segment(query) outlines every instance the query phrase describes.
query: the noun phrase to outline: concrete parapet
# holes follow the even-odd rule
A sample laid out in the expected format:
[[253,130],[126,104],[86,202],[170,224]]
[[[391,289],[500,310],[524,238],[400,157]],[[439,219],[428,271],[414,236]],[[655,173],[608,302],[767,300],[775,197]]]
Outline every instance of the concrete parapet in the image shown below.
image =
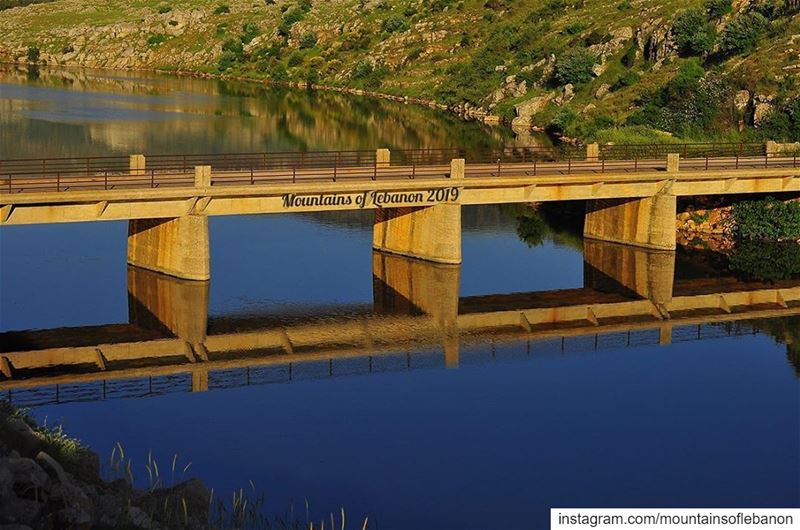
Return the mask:
[[139,219],[129,221],[128,240],[128,264],[180,278],[191,280],[210,280],[210,258],[208,228],[208,220],[207,216],[188,215],[184,217],[155,219]]

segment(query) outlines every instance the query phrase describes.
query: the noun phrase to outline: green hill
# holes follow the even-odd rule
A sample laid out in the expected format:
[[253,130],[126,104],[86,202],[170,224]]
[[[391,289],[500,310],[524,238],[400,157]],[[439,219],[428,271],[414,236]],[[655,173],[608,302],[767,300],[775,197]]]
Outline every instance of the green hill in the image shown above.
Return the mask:
[[0,60],[108,68],[143,68],[252,78],[381,93],[446,107],[472,118],[510,123],[519,128],[544,128],[570,136],[604,141],[671,140],[660,131],[688,139],[741,140],[760,138],[800,140],[800,0],[433,0],[214,0],[110,0],[96,4],[67,0],[38,3],[33,0],[0,0]]

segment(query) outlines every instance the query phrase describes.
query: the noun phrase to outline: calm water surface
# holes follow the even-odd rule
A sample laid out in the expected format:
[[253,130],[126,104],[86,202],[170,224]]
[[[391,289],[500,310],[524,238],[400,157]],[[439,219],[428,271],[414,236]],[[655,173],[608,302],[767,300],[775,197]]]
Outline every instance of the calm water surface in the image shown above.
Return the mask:
[[[143,481],[148,450],[166,469],[175,455],[217,492],[231,492],[253,480],[276,514],[307,498],[317,519],[344,506],[352,522],[368,514],[376,528],[546,528],[550,507],[682,507],[788,507],[800,505],[800,321],[790,317],[724,323],[701,316],[672,330],[670,344],[663,344],[663,328],[623,318],[613,332],[527,335],[518,327],[498,333],[463,333],[454,354],[445,337],[425,336],[429,320],[417,310],[403,312],[385,296],[403,289],[381,274],[371,247],[371,217],[349,214],[222,217],[211,219],[212,280],[206,293],[168,300],[196,322],[208,322],[208,334],[314,326],[315,333],[347,335],[356,322],[382,322],[400,339],[372,344],[355,335],[346,346],[320,336],[312,346],[296,345],[296,354],[316,355],[314,362],[260,365],[265,355],[213,354],[240,363],[210,372],[199,389],[189,369],[166,376],[149,367],[135,377],[79,380],[97,368],[24,374],[31,384],[14,387],[0,380],[6,398],[31,407],[37,419],[58,422],[101,455],[108,455],[120,440]],[[207,81],[96,72],[41,72],[37,78],[6,70],[0,78],[0,157],[277,150],[492,146],[513,140],[501,133],[412,106]],[[1,228],[0,235],[0,332],[75,328],[82,341],[114,324],[143,324],[130,289],[165,281],[181,293],[181,283],[135,274],[125,268],[126,223],[111,222]],[[530,246],[521,240],[521,208],[478,207],[464,209],[463,266],[444,270],[399,260],[390,262],[443,304],[461,297],[461,312],[477,303],[509,311],[520,298],[498,296],[519,292],[528,308],[552,299],[579,305],[584,296],[632,296],[621,287],[612,295],[593,275],[595,253],[617,251],[586,246],[567,226],[552,225]],[[721,281],[712,261],[680,253],[667,285],[677,291],[714,293]],[[46,331],[3,335],[2,351],[17,351],[14,341]],[[62,329],[48,335],[55,344],[70,334]],[[800,282],[787,278],[779,287],[796,290]]]

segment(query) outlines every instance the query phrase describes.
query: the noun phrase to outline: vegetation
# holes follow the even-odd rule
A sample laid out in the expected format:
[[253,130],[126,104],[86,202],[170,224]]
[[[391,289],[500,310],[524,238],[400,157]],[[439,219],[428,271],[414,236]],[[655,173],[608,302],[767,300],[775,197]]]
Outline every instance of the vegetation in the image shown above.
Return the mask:
[[[176,68],[175,57],[181,56],[181,69],[283,81],[314,81],[328,86],[366,89],[427,100],[462,109],[466,106],[510,120],[516,117],[582,139],[650,137],[669,140],[661,131],[687,140],[800,140],[794,104],[800,88],[792,79],[798,56],[791,37],[800,33],[799,5],[781,0],[754,0],[744,3],[727,0],[623,0],[611,3],[599,0],[426,0],[314,2],[310,0],[190,2],[192,9],[204,10],[209,24],[189,25],[181,32],[168,31],[170,19],[152,15],[169,13],[179,5],[161,0],[135,4],[114,0],[90,10],[75,0],[64,0],[29,10],[15,10],[0,20],[0,30],[15,61],[31,46],[56,57],[75,41],[75,28],[92,27],[70,60],[87,57],[86,64],[115,65],[121,41],[149,51],[130,56],[134,67]],[[756,96],[771,97],[772,107],[761,105],[759,129],[754,127]],[[734,111],[734,97],[745,90],[749,99],[744,110]],[[526,102],[549,95],[552,102],[526,110]],[[0,6],[17,5],[29,0],[0,0]],[[244,49],[227,44],[232,39],[240,41]],[[119,38],[120,28],[135,30]],[[574,88],[565,95],[566,84]]]
[[51,2],[54,0],[0,0],[0,11],[16,7],[21,7],[34,4]]
[[793,243],[776,243],[766,244],[762,242],[746,241],[736,245],[729,255],[729,265],[730,269],[747,280],[768,281],[786,280],[800,276],[800,245]]
[[765,240],[777,241],[784,240],[800,241],[800,202],[785,202],[772,198],[762,200],[754,201],[744,201],[734,204],[732,214],[736,227],[736,234],[741,239],[754,241]]

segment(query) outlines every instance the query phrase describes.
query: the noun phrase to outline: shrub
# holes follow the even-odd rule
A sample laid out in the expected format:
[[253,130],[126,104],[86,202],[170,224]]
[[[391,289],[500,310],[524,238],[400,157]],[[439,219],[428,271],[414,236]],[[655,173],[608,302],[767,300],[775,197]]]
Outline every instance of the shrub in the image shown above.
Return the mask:
[[564,29],[564,33],[571,35],[576,35],[584,31],[587,27],[586,23],[580,22],[574,22],[567,25]]
[[27,59],[29,63],[38,63],[40,58],[40,52],[39,48],[34,46],[30,46],[27,50]]
[[800,202],[785,202],[769,197],[763,200],[753,201],[744,201],[734,204],[732,210],[732,216],[736,224],[736,234],[739,239],[762,240],[783,240],[787,239],[796,240],[800,239]]
[[782,103],[772,112],[767,116],[764,122],[760,126],[761,134],[764,138],[778,141],[782,140],[791,142],[800,141],[800,96]]
[[624,0],[618,4],[617,7],[618,10],[623,12],[632,10],[633,6],[630,0]]
[[300,49],[308,49],[313,48],[317,45],[318,39],[317,34],[313,32],[307,32],[302,35],[300,39],[299,44]]
[[242,29],[242,33],[240,39],[243,44],[249,44],[254,38],[260,34],[260,28],[256,23],[252,22],[248,22],[243,25]]
[[768,281],[786,280],[800,275],[800,245],[793,242],[766,244],[762,242],[748,241],[742,241],[737,244],[729,256],[729,268],[749,280]]
[[575,85],[585,83],[592,79],[592,68],[596,62],[596,58],[592,53],[585,49],[570,50],[557,59],[555,73],[555,78],[560,84],[565,85],[570,83]]
[[641,78],[639,74],[635,72],[626,72],[622,77],[618,79],[616,83],[612,87],[612,91],[616,91],[626,87],[632,86],[636,84]]
[[214,13],[216,15],[218,15],[230,13],[230,7],[226,4],[220,4],[215,8]]
[[238,60],[237,54],[229,50],[225,50],[227,51],[223,51],[218,60],[218,69],[220,72],[224,72],[233,66]]
[[721,42],[720,49],[723,54],[729,55],[733,55],[750,52],[756,48],[761,37],[768,30],[770,23],[766,17],[759,13],[753,12],[742,16],[729,22],[724,29]]
[[404,16],[398,15],[392,15],[384,20],[382,24],[382,29],[388,33],[403,32],[408,30],[409,26],[408,22]]
[[731,0],[706,0],[705,7],[710,18],[715,19],[719,19],[732,11],[732,4]]
[[168,5],[160,5],[157,10],[159,14],[164,14],[168,13],[172,11],[172,7]]
[[627,48],[621,59],[621,63],[628,68],[632,67],[635,63],[638,49],[637,45],[634,43]]
[[290,67],[294,67],[300,65],[303,61],[303,56],[300,52],[294,51],[289,57],[286,64]]
[[147,42],[149,47],[155,47],[161,44],[167,40],[167,36],[162,33],[157,33],[149,36]]
[[682,13],[676,20],[673,26],[673,33],[675,37],[675,41],[682,55],[689,56],[702,55],[711,51],[716,40],[716,33],[714,27],[708,20],[705,13],[699,9],[691,9]]
[[373,67],[370,61],[365,60],[361,60],[355,65],[351,74],[351,79],[364,79],[371,75],[373,71]]
[[241,40],[233,39],[227,39],[222,46],[222,52],[230,52],[234,54],[237,58],[241,58],[243,54],[243,45]]

